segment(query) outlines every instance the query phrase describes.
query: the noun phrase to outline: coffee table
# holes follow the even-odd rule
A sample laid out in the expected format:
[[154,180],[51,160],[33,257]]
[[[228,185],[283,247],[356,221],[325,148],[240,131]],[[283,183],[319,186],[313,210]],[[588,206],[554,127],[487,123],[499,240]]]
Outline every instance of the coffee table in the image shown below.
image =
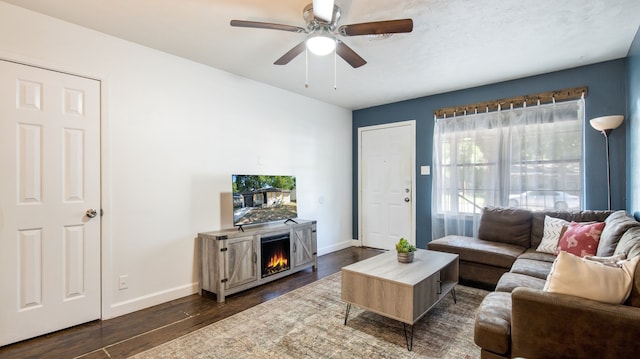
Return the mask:
[[[414,261],[410,263],[401,263],[397,261],[397,255],[396,251],[390,251],[350,265],[342,268],[342,286],[341,297],[347,304],[344,324],[346,325],[351,305],[356,305],[367,310],[401,322],[404,328],[407,348],[411,352],[413,343],[413,325],[444,297],[450,292],[456,303],[455,286],[458,282],[458,255],[442,252],[419,249],[414,253]],[[407,324],[410,328],[410,334],[407,333]]]

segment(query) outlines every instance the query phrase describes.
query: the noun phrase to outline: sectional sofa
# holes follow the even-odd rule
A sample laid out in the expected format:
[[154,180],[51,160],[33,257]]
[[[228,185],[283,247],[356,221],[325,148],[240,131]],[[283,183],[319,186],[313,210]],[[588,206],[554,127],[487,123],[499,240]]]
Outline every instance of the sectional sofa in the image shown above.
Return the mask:
[[[427,245],[429,249],[459,254],[461,282],[495,288],[482,302],[476,314],[474,340],[481,349],[481,358],[628,358],[637,356],[640,350],[640,265],[636,265],[640,258],[640,223],[623,211],[557,211],[533,212],[521,209],[488,207],[483,210],[477,237],[449,236],[434,240]],[[567,231],[577,229],[584,232],[599,231],[599,240],[581,247],[572,242],[573,237]],[[550,238],[555,238],[556,242],[551,245]],[[624,286],[618,280],[627,280]],[[559,251],[558,246],[568,247]]]

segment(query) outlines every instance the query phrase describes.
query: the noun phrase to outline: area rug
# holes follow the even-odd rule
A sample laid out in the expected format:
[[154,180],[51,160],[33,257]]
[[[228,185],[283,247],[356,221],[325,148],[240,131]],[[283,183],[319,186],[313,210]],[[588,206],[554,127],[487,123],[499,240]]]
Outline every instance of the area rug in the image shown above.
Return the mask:
[[341,299],[341,274],[337,273],[266,302],[132,357],[137,359],[158,358],[326,358],[479,358],[480,350],[473,342],[473,325],[475,312],[487,291],[458,285],[456,289],[457,301],[455,305],[451,294],[444,298],[414,325],[414,341],[412,352],[407,349],[402,323],[364,310],[352,305],[348,322],[344,326],[345,304]]

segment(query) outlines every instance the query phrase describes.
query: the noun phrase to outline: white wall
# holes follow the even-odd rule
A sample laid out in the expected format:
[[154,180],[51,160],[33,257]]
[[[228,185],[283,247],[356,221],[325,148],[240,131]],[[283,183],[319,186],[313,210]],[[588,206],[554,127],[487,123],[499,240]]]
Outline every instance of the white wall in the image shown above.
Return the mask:
[[[231,173],[293,174],[297,176],[300,218],[317,219],[319,255],[351,246],[351,111],[297,95],[180,58],[0,2],[0,57],[96,78],[103,80],[103,209],[103,317],[108,318],[193,293],[197,290],[194,241],[197,233],[228,227],[230,215],[221,210],[221,198],[229,198]],[[129,275],[129,290],[118,291],[118,276]]]

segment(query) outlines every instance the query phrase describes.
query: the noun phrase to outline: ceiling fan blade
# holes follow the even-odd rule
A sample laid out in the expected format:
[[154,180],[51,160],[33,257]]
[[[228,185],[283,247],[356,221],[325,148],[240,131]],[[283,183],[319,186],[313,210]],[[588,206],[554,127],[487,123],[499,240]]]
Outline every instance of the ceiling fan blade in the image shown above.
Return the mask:
[[367,62],[361,57],[353,50],[341,41],[337,41],[336,53],[349,64],[354,68],[357,68],[366,64]]
[[393,20],[373,22],[345,25],[339,27],[338,31],[341,35],[346,36],[373,35],[378,34],[407,33],[413,31],[413,23],[412,19],[401,19],[399,20]]
[[304,51],[306,46],[305,41],[303,41],[294,47],[273,63],[276,65],[285,65],[287,64],[297,56]]
[[319,19],[323,20],[329,23],[332,21],[334,5],[334,0],[313,0],[313,4],[312,4],[314,16]]
[[305,33],[308,31],[304,28],[300,27],[281,24],[267,23],[263,22],[259,22],[240,20],[231,20],[230,25],[235,27],[239,27],[256,28],[277,30],[293,32],[301,33]]

